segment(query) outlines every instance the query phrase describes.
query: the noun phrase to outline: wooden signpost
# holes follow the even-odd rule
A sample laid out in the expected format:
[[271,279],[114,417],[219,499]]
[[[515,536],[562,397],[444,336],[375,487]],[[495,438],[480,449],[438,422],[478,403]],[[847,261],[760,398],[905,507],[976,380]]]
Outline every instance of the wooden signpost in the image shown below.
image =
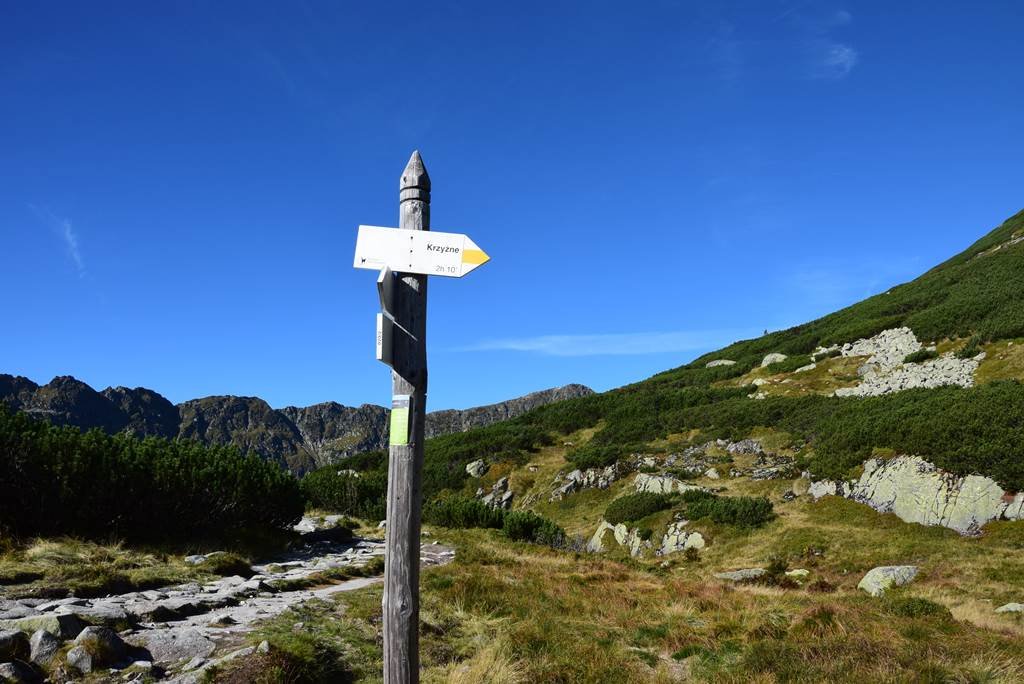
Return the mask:
[[382,310],[377,316],[376,358],[392,368],[392,394],[386,515],[385,586],[383,595],[384,677],[385,684],[411,684],[419,681],[418,631],[419,613],[419,569],[422,493],[421,482],[427,383],[426,332],[427,275],[461,277],[490,259],[467,235],[430,232],[430,180],[418,151],[413,153],[400,180],[400,220],[399,229],[360,225],[353,266],[380,271],[377,283]]

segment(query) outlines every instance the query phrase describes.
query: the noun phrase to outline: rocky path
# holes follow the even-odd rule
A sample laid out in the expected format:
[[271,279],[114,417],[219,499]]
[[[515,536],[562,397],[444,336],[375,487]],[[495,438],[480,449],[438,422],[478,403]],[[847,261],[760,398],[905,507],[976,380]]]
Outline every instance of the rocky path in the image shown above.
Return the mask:
[[[338,582],[330,581],[330,575],[344,569],[358,570],[384,554],[384,543],[378,540],[356,538],[346,541],[317,540],[317,525],[307,518],[297,528],[312,540],[286,554],[253,566],[256,575],[224,577],[204,585],[195,583],[93,599],[70,598],[44,602],[35,599],[0,601],[0,624],[0,631],[22,631],[26,639],[44,629],[61,641],[76,639],[88,625],[110,628],[124,643],[125,654],[111,671],[111,681],[130,680],[145,673],[158,674],[161,670],[174,675],[171,682],[201,681],[204,671],[227,660],[250,655],[254,649],[245,645],[245,637],[259,623],[307,601],[369,586],[382,580],[381,576],[359,577]],[[436,543],[423,543],[420,561],[424,567],[446,564],[454,557],[454,550]],[[83,669],[100,669],[112,663],[90,662]],[[197,563],[204,557],[191,557]]]

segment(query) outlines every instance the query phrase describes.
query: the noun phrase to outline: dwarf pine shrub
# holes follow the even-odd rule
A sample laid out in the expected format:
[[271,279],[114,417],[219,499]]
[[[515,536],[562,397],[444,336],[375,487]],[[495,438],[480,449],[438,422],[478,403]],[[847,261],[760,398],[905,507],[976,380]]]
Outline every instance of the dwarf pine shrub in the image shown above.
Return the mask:
[[305,506],[297,479],[276,465],[228,446],[206,446],[198,443],[149,437],[141,440],[124,434],[110,436],[96,429],[84,433],[74,427],[60,427],[34,420],[23,413],[14,414],[0,404],[0,525],[7,534],[18,536],[74,535],[92,539],[120,538],[133,541],[153,541],[219,537],[262,529],[287,529],[300,518]]

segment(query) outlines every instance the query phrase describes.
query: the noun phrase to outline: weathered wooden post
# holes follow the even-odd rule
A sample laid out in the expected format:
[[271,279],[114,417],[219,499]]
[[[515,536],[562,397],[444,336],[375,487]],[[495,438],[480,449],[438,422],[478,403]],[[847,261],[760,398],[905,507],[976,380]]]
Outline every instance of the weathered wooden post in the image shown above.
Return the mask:
[[[383,594],[384,676],[385,684],[403,684],[419,682],[418,632],[419,612],[419,569],[422,493],[421,486],[427,377],[426,343],[427,275],[398,273],[394,289],[394,321],[410,334],[395,336],[393,342],[392,397],[386,517],[385,589]],[[412,155],[400,179],[400,229],[414,231],[430,230],[430,179],[417,150]]]
[[360,225],[353,267],[379,270],[378,289],[382,310],[377,316],[376,358],[392,367],[392,405],[390,426],[386,520],[385,586],[383,595],[384,679],[386,684],[407,684],[419,682],[418,626],[419,616],[419,573],[425,414],[427,382],[426,331],[427,275],[461,278],[490,259],[466,234],[430,232],[430,180],[418,151],[413,153],[400,179],[400,229]]

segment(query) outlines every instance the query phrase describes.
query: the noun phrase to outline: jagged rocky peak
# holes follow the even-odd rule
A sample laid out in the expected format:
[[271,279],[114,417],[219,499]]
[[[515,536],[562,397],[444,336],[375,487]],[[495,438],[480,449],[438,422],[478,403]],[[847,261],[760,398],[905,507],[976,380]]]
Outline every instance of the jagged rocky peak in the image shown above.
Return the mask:
[[123,414],[107,398],[84,383],[71,376],[58,376],[45,385],[36,387],[34,391],[29,391],[32,383],[23,378],[16,378],[12,383],[9,376],[3,376],[9,380],[4,384],[14,384],[20,389],[16,401],[10,401],[7,396],[0,396],[0,400],[5,400],[14,408],[59,425],[74,425],[84,429],[99,428],[111,433],[122,431],[127,421]]
[[428,413],[425,429],[427,437],[466,431],[475,428],[516,417],[533,409],[548,404],[593,394],[593,390],[583,385],[571,384],[564,386],[540,391],[495,404],[462,410],[445,410]]
[[[99,394],[86,384],[66,375],[40,386],[25,377],[0,374],[0,401],[15,410],[22,410],[55,423],[88,428],[98,427],[110,433],[126,431],[137,436],[155,436],[196,440],[206,444],[233,445],[275,462],[299,474],[362,452],[385,449],[388,441],[388,409],[367,403],[357,408],[329,402],[304,407],[274,409],[261,398],[224,395],[194,399],[175,405],[158,393],[145,388],[110,387]],[[427,415],[427,436],[459,432],[517,416],[540,405],[593,393],[583,385],[568,385],[495,404],[461,411],[443,411]]]
[[280,412],[292,421],[299,432],[306,449],[317,464],[331,463],[361,452],[384,448],[387,438],[387,408],[366,403],[357,408],[345,406],[334,402],[325,402],[306,407],[286,407]]
[[178,408],[159,393],[142,387],[128,388],[119,386],[106,389],[101,393],[125,415],[127,423],[124,429],[137,436],[156,436],[168,438],[178,437],[180,417]]
[[194,439],[207,444],[232,444],[243,450],[251,450],[268,460],[272,460],[289,466],[302,449],[301,437],[293,424],[283,415],[269,406],[265,401],[256,397],[213,396],[186,401],[178,405],[180,420],[178,436],[184,439]]

